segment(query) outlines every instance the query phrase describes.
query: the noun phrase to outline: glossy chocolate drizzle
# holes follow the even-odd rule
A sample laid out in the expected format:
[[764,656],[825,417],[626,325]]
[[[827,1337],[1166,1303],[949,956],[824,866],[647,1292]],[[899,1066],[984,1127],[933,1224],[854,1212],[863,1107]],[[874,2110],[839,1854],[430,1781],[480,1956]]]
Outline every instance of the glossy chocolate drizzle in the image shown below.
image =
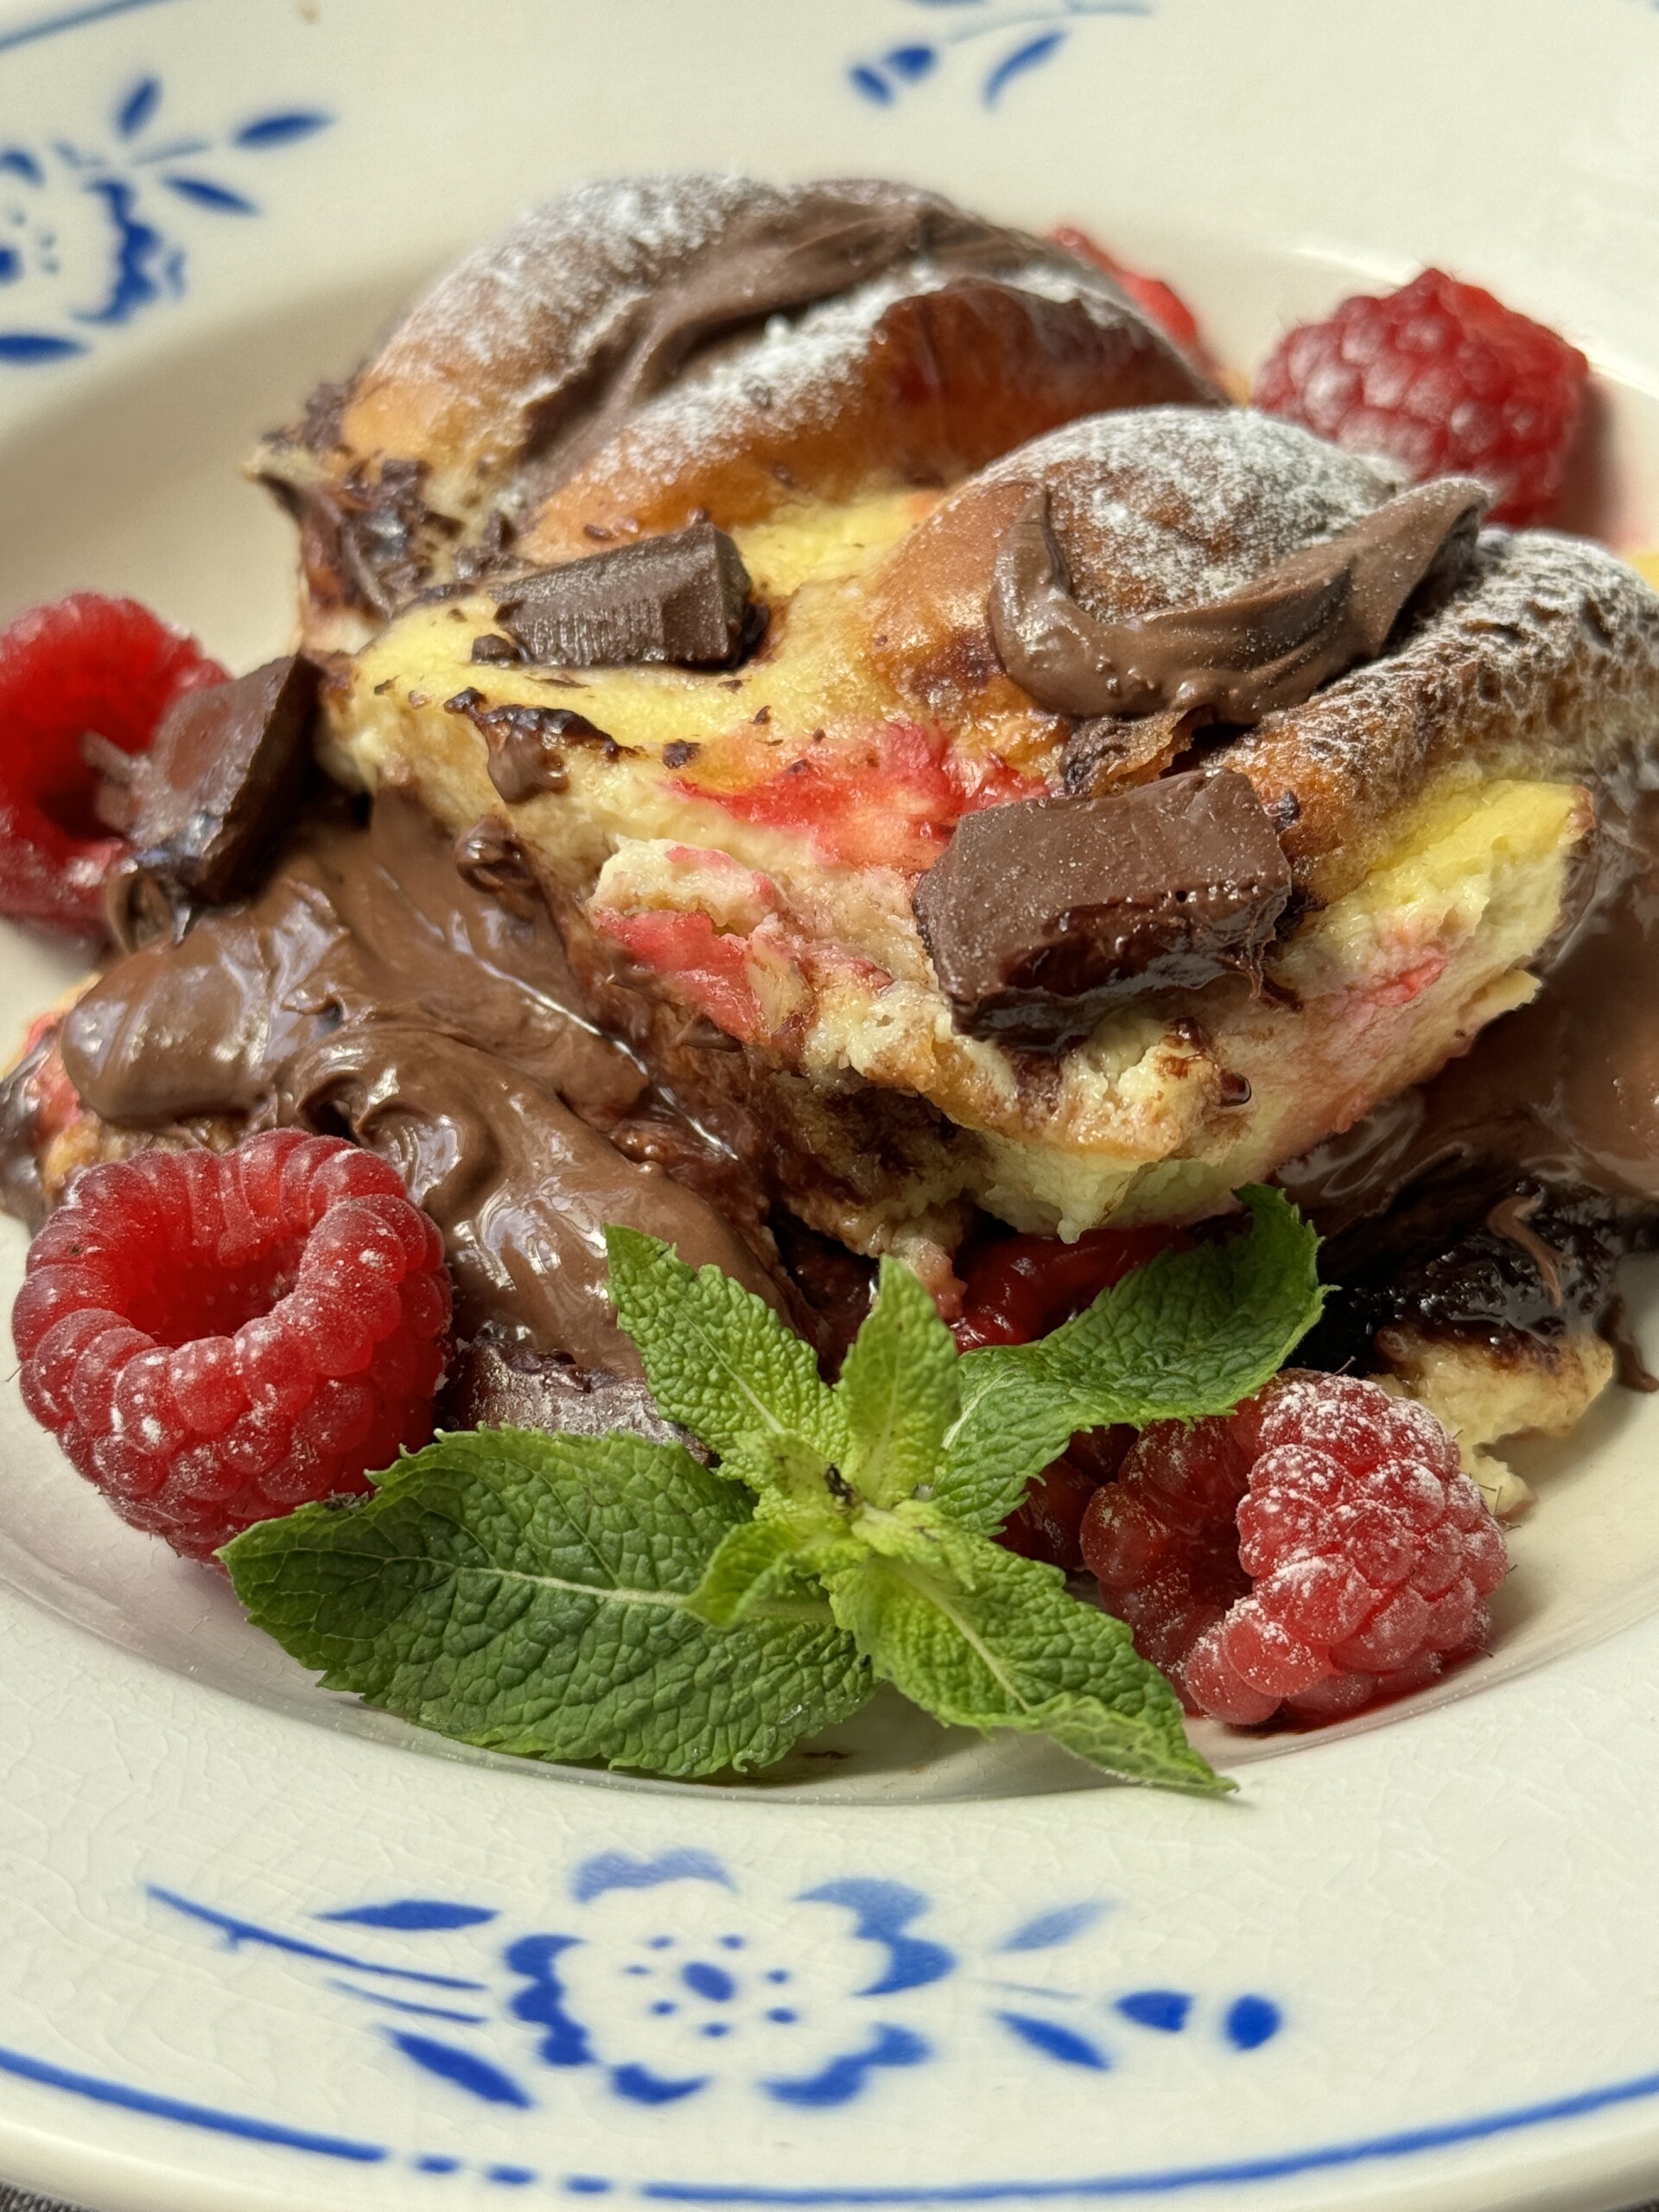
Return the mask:
[[88,1107],[115,1125],[159,1131],[220,1116],[244,1128],[290,1124],[348,1135],[392,1160],[442,1231],[455,1285],[457,1330],[569,1356],[584,1368],[639,1375],[638,1355],[615,1324],[606,1285],[604,1224],[625,1221],[673,1243],[693,1266],[711,1262],[778,1304],[779,1282],[725,1218],[685,1184],[630,1159],[609,1140],[645,1102],[647,1078],[626,1049],[596,1033],[580,1015],[558,934],[540,905],[496,897],[486,868],[458,867],[455,849],[414,803],[392,791],[382,795],[365,830],[338,803],[303,820],[271,878],[256,897],[199,915],[181,941],[149,946],[118,962],[65,1019],[60,1042],[66,1071]]
[[1446,588],[1467,569],[1488,494],[1472,480],[1442,479],[1401,493],[1349,531],[1297,550],[1230,594],[1193,607],[1111,620],[1091,613],[1077,598],[1049,518],[1047,494],[1037,486],[1006,534],[998,554],[990,601],[992,633],[1009,677],[1040,704],[1059,713],[1091,719],[1207,709],[1209,719],[1243,726],[1306,699],[1322,683],[1381,651],[1407,605],[1425,588]]

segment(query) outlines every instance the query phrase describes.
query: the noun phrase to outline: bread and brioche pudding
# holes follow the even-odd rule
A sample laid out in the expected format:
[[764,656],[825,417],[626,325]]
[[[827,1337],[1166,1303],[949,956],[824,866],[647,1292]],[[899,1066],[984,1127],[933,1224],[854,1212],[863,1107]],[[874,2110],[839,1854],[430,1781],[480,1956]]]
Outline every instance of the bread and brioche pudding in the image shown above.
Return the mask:
[[[1646,1235],[1659,1189],[1659,1126],[1639,1023],[1611,1019],[1611,982],[1651,1002],[1652,817],[1640,790],[1659,716],[1659,600],[1630,568],[1586,539],[1487,526],[1481,482],[1404,474],[1230,401],[1108,276],[1061,249],[898,184],[672,177],[584,188],[531,213],[442,279],[357,372],[261,445],[252,468],[294,514],[301,541],[300,659],[242,702],[244,775],[202,838],[164,750],[108,802],[135,847],[111,893],[124,950],[10,1080],[13,1198],[39,1210],[89,1160],[285,1124],[343,1132],[391,1156],[446,1236],[463,1342],[452,1417],[596,1425],[652,1414],[604,1289],[603,1224],[632,1222],[760,1289],[835,1358],[879,1254],[905,1258],[956,1319],[964,1254],[1003,1229],[1054,1238],[1224,1215],[1239,1185],[1279,1177],[1332,1233],[1338,1283],[1325,1354],[1436,1402],[1497,1493],[1484,1443],[1517,1428],[1567,1427],[1612,1372],[1613,1256]],[[30,1086],[55,1052],[79,1109],[46,1144],[29,1140]]]

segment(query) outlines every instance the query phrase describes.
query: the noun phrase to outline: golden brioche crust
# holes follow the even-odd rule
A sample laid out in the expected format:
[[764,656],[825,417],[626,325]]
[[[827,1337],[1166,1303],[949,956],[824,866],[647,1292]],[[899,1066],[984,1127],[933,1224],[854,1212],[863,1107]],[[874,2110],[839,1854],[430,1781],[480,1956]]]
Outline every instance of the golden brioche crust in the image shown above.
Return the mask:
[[442,279],[344,387],[323,387],[300,423],[267,439],[251,464],[301,523],[305,640],[314,651],[352,646],[417,592],[491,566],[528,519],[527,554],[542,561],[592,550],[594,537],[673,527],[699,508],[723,524],[753,520],[816,487],[839,497],[881,480],[949,482],[1053,423],[1107,407],[1166,399],[1217,403],[1220,396],[1103,275],[1056,247],[973,216],[916,188],[861,181],[779,188],[743,177],[687,175],[588,185],[533,210]]
[[[1440,605],[1406,613],[1390,651],[1224,742],[1226,764],[1248,776],[1279,817],[1300,887],[1318,899],[1337,899],[1361,881],[1392,840],[1400,815],[1440,772],[1457,764],[1497,774],[1602,779],[1616,773],[1659,730],[1659,597],[1624,563],[1592,543],[1541,531],[1484,531],[1470,574]],[[1350,527],[1395,495],[1401,480],[1389,466],[1337,450],[1296,427],[1251,411],[1150,408],[1072,424],[1002,458],[944,502],[894,551],[872,591],[872,658],[901,693],[946,716],[962,712],[974,692],[1011,702],[1023,696],[1000,668],[988,603],[998,545],[1032,489],[1041,489],[1079,601],[1103,620],[1188,607],[1225,595],[1286,556]],[[1129,761],[1132,775],[1157,772],[1189,734],[1176,728],[1166,753]]]

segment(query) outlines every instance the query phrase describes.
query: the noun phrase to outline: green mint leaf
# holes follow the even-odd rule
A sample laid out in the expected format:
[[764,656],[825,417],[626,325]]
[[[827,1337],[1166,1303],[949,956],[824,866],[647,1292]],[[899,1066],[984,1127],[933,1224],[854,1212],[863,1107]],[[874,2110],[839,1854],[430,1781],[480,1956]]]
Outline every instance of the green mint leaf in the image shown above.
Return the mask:
[[1128,1627],[1069,1594],[1061,1573],[957,1529],[943,1545],[938,1567],[877,1555],[830,1580],[834,1612],[880,1675],[941,1720],[988,1732],[1001,1727],[1047,1734],[1076,1755],[1122,1778],[1205,1795],[1231,1789],[1186,1742],[1179,1701],[1164,1677],[1135,1653]]
[[711,1264],[694,1272],[663,1242],[628,1227],[607,1228],[610,1287],[621,1325],[639,1349],[652,1393],[664,1415],[694,1433],[724,1460],[745,1457],[743,1479],[766,1482],[779,1449],[788,1470],[798,1466],[801,1446],[815,1474],[844,1459],[849,1446],[845,1414],[819,1374],[815,1353],[764,1301]]
[[798,1739],[853,1713],[869,1694],[869,1673],[823,1602],[784,1601],[724,1632],[696,1616],[690,1602],[723,1540],[748,1525],[749,1499],[682,1449],[617,1433],[600,1440],[486,1429],[447,1435],[390,1469],[362,1503],[312,1505],[248,1529],[221,1553],[249,1617],[334,1689],[355,1691],[370,1703],[462,1741],[547,1759],[594,1761],[682,1777],[766,1765]]
[[857,1563],[863,1547],[845,1535],[838,1518],[826,1529],[824,1516],[785,1510],[770,1517],[763,1515],[728,1530],[709,1559],[698,1585],[687,1601],[691,1611],[717,1627],[725,1628],[762,1610],[781,1618],[804,1601],[823,1610],[823,1594],[816,1580],[823,1573]]
[[846,1358],[836,1395],[844,1411],[850,1440],[842,1472],[863,1497],[880,1506],[893,1505],[935,1477],[946,1432],[960,1413],[957,1348],[931,1295],[915,1274],[900,1262],[885,1257],[880,1264],[877,1296]]
[[1275,1374],[1318,1318],[1325,1298],[1317,1274],[1318,1235],[1281,1192],[1266,1186],[1248,1185],[1236,1192],[1251,1215],[1251,1230],[1179,1253],[1166,1251],[1135,1272],[1045,1342],[1052,1374],[1087,1395],[1096,1377],[1107,1377],[1116,1419],[1140,1427],[1170,1418],[1194,1419],[1229,1411]]
[[972,1351],[962,1360],[962,1413],[950,1433],[933,1496],[941,1509],[963,1525],[987,1533],[1001,1526],[1035,1477],[1080,1429],[1124,1422],[1138,1428],[1161,1419],[1195,1419],[1229,1411],[1275,1374],[1318,1317],[1324,1295],[1317,1276],[1318,1236],[1280,1192],[1248,1185],[1238,1192],[1251,1217],[1250,1230],[1184,1252],[1165,1252],[1103,1294],[1086,1312],[1037,1343]]

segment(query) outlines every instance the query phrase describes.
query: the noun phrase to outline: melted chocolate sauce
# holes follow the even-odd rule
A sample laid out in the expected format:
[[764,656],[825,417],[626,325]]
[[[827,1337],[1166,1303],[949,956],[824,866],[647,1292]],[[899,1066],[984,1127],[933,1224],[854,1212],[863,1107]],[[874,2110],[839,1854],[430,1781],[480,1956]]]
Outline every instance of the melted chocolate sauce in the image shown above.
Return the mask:
[[200,916],[179,943],[149,947],[118,962],[65,1019],[60,1040],[65,1067],[86,1104],[115,1125],[161,1131],[193,1116],[226,1116],[245,1126],[296,1125],[347,1133],[397,1163],[414,1198],[440,1223],[455,1282],[457,1329],[572,1357],[582,1366],[638,1375],[638,1357],[614,1322],[606,1287],[604,1224],[626,1221],[672,1243],[692,1266],[711,1262],[778,1304],[779,1284],[725,1218],[682,1183],[627,1158],[601,1132],[639,1107],[648,1084],[634,1058],[579,1016],[562,945],[545,909],[493,897],[487,880],[463,875],[449,842],[410,800],[383,794],[365,830],[340,804],[308,817],[258,896]]
[[1336,1363],[1386,1321],[1414,1319],[1429,1326],[1486,1336],[1507,1327],[1547,1337],[1571,1325],[1614,1326],[1616,1257],[1659,1241],[1659,792],[1644,794],[1602,825],[1599,883],[1531,1004],[1483,1030],[1468,1054],[1281,1170],[1278,1180],[1327,1236],[1325,1271],[1346,1287],[1314,1348]]

